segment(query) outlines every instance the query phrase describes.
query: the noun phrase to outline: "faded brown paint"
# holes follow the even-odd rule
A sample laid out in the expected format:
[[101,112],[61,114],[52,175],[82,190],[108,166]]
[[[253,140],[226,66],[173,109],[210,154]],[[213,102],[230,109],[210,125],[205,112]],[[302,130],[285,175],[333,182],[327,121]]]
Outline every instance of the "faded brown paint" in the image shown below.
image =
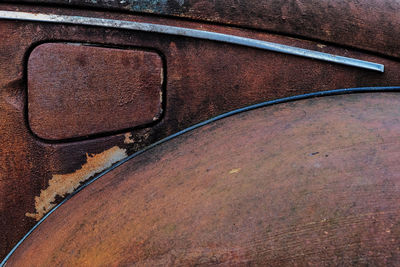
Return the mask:
[[72,173],[64,174],[54,174],[50,180],[47,188],[41,190],[40,195],[35,197],[35,205],[36,213],[26,213],[26,216],[39,220],[58,203],[55,202],[57,196],[64,197],[68,194],[70,194],[89,178],[102,171],[110,167],[115,163],[127,157],[126,150],[115,146],[101,153],[92,155],[86,154],[86,163],[81,166],[81,168]]
[[161,115],[161,101],[163,74],[162,62],[161,58],[157,53],[140,50],[107,48],[78,44],[48,43],[37,46],[29,56],[28,67],[28,114],[30,126],[33,132],[41,138],[55,140],[88,136],[88,135],[119,131],[147,124],[159,119]]
[[[7,21],[0,21],[0,52],[0,126],[0,249],[0,258],[4,256],[33,225],[36,221],[25,216],[26,212],[35,213],[35,197],[48,187],[48,183],[55,173],[73,173],[86,162],[86,153],[97,154],[115,146],[125,149],[128,155],[158,140],[189,126],[227,111],[263,101],[295,95],[333,89],[368,86],[388,86],[400,84],[400,64],[396,55],[392,58],[376,56],[392,53],[387,47],[400,44],[390,37],[385,42],[379,35],[370,42],[370,36],[361,30],[356,39],[362,42],[364,50],[374,42],[374,55],[340,46],[347,44],[341,36],[334,37],[340,47],[324,42],[325,47],[319,47],[320,43],[302,39],[310,36],[298,33],[295,38],[263,32],[176,19],[111,12],[95,12],[83,10],[37,6],[0,4],[1,9],[57,14],[78,15],[154,23],[220,32],[274,42],[377,62],[385,65],[385,74],[378,73],[301,58],[237,46],[193,39],[132,31],[86,27]],[[157,51],[164,56],[166,69],[165,94],[161,97],[166,100],[163,107],[163,117],[155,124],[143,129],[138,128],[130,131],[135,142],[126,145],[124,133],[71,142],[45,142],[37,139],[28,130],[25,116],[26,90],[25,63],[30,50],[40,42],[63,41],[82,43],[93,43],[106,46],[149,48]],[[228,175],[228,171],[242,166],[230,166],[224,173],[233,179],[237,174]],[[393,27],[381,24],[385,31],[393,32]],[[304,27],[303,33],[317,29]],[[341,16],[335,16],[336,23]],[[393,51],[400,51],[399,46]],[[396,15],[398,10],[393,6]],[[243,167],[239,174],[244,172]]]
[[[24,242],[11,259],[8,266],[46,266],[109,265],[184,266],[221,264],[226,265],[254,265],[258,266],[307,265],[329,266],[334,265],[397,265],[400,261],[400,169],[400,95],[395,93],[375,93],[316,98],[262,108],[230,117],[207,125],[147,151],[105,175],[69,200],[46,219]],[[241,168],[240,172],[228,173]]]

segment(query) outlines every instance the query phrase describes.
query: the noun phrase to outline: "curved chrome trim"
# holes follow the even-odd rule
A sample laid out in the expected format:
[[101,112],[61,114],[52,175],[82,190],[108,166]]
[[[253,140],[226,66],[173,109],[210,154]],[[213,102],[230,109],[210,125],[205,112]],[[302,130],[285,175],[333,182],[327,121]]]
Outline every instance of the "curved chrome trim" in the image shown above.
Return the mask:
[[62,15],[51,15],[47,14],[7,11],[0,11],[0,19],[20,20],[27,21],[71,24],[93,26],[122,29],[150,32],[203,39],[233,44],[256,48],[271,51],[299,56],[314,59],[366,69],[380,72],[384,72],[384,65],[372,62],[315,51],[300,48],[286,45],[232,35],[193,29],[172,26],[138,22],[120,20],[106,19],[89,17]]
[[208,124],[233,115],[244,112],[256,109],[257,108],[299,100],[310,98],[345,94],[358,93],[387,92],[400,92],[400,87],[365,87],[361,88],[355,88],[339,89],[306,94],[283,98],[264,102],[231,111],[217,116],[189,127],[156,142],[136,152],[103,171],[94,177],[68,196],[46,214],[45,214],[43,218],[34,225],[28,232],[13,248],[7,255],[0,264],[0,267],[4,267],[8,260],[16,250],[36,228],[58,208],[74,196],[92,183],[111,171],[130,160],[152,149],[157,146],[173,139],[179,136]]

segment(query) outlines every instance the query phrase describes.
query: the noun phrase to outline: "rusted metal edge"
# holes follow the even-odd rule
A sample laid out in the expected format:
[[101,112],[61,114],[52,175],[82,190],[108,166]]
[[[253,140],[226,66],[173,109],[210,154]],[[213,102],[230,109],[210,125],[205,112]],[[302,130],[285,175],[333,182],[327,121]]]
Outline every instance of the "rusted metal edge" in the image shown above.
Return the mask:
[[0,264],[0,267],[5,266],[8,260],[15,251],[42,222],[47,218],[58,208],[74,196],[92,183],[119,166],[153,148],[172,139],[208,124],[233,115],[262,107],[305,99],[309,98],[318,97],[337,95],[356,93],[386,92],[400,92],[400,86],[396,86],[394,87],[373,87],[351,88],[332,90],[306,94],[288,97],[264,102],[252,105],[231,111],[217,116],[189,127],[185,129],[160,140],[148,146],[141,150],[134,153],[118,162],[109,168],[103,171],[87,182],[69,195],[61,202],[52,209],[39,221],[28,232],[13,248],[7,255]]
[[244,46],[282,53],[309,58],[318,60],[376,71],[380,72],[384,72],[384,65],[377,63],[346,57],[320,52],[281,44],[226,34],[201,30],[172,26],[121,20],[106,19],[89,17],[61,15],[34,13],[10,11],[0,11],[0,19],[17,20],[38,22],[57,23],[81,25],[133,30],[188,37],[221,42]]

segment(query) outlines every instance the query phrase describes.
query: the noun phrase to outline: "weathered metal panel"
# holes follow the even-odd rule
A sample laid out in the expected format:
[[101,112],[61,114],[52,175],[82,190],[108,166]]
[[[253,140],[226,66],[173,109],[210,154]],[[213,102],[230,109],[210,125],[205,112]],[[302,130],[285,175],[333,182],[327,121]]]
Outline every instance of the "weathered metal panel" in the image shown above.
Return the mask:
[[55,5],[65,5],[73,7],[100,8],[115,10],[172,16],[207,22],[221,23],[246,28],[262,29],[266,31],[287,34],[293,36],[302,36],[306,38],[355,47],[392,56],[400,57],[400,53],[396,36],[400,36],[400,18],[399,14],[400,2],[396,0],[341,1],[321,0],[252,0],[221,0],[217,1],[203,0],[135,0],[112,1],[106,0],[87,1],[77,0],[11,0],[16,3],[20,2],[45,3]]
[[0,19],[25,21],[41,23],[70,24],[78,26],[92,26],[116,29],[130,30],[147,32],[199,39],[219,42],[270,51],[314,59],[336,64],[341,64],[380,72],[384,72],[384,65],[374,62],[365,61],[354,58],[340,56],[302,48],[271,42],[227,34],[209,31],[151,23],[147,23],[124,20],[107,19],[85,16],[74,16],[39,13],[12,11],[8,11],[0,10]]
[[[263,101],[307,93],[343,88],[371,86],[395,86],[400,84],[400,65],[397,59],[331,45],[257,31],[162,17],[142,16],[123,13],[82,10],[23,5],[19,6],[0,4],[1,9],[57,14],[77,15],[163,24],[218,32],[273,42],[385,64],[385,73],[379,73],[287,55],[210,41],[144,32],[69,25],[10,21],[0,21],[0,129],[0,257],[4,256],[35,223],[57,203],[90,177],[106,168],[120,159],[160,139],[194,124],[227,111]],[[93,43],[104,46],[143,47],[158,51],[164,57],[168,79],[165,83],[164,110],[162,118],[155,125],[118,134],[104,134],[80,141],[74,140],[49,142],[38,138],[29,131],[27,113],[27,90],[26,64],[30,52],[37,44],[51,42]]]
[[162,111],[162,104],[163,64],[161,58],[157,53],[138,50],[107,48],[77,44],[48,43],[40,45],[33,50],[29,57],[28,64],[28,109],[29,123],[33,132],[41,138],[55,140],[82,137],[95,134],[120,131],[151,123],[159,119]]
[[264,266],[301,265],[329,266],[334,265],[397,265],[400,261],[400,174],[399,170],[400,148],[400,95],[395,93],[376,93],[372,94],[358,94],[309,99],[262,108],[214,122],[156,147],[134,158],[105,175],[68,200],[47,218],[22,244],[11,258],[7,266],[110,265],[186,266],[215,264]]

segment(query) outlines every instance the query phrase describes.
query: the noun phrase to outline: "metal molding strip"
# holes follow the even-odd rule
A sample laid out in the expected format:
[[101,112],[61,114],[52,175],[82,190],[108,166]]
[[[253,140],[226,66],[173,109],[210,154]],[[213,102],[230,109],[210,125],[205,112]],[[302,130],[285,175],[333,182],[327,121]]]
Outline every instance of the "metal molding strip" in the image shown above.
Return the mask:
[[103,27],[141,31],[180,36],[202,39],[221,42],[256,48],[271,51],[309,58],[366,69],[380,72],[384,72],[384,65],[377,63],[346,57],[290,46],[254,39],[219,33],[180,27],[147,23],[120,20],[106,19],[89,17],[62,15],[57,15],[34,13],[10,11],[0,11],[0,19],[17,20],[38,22],[57,23],[80,25]]

